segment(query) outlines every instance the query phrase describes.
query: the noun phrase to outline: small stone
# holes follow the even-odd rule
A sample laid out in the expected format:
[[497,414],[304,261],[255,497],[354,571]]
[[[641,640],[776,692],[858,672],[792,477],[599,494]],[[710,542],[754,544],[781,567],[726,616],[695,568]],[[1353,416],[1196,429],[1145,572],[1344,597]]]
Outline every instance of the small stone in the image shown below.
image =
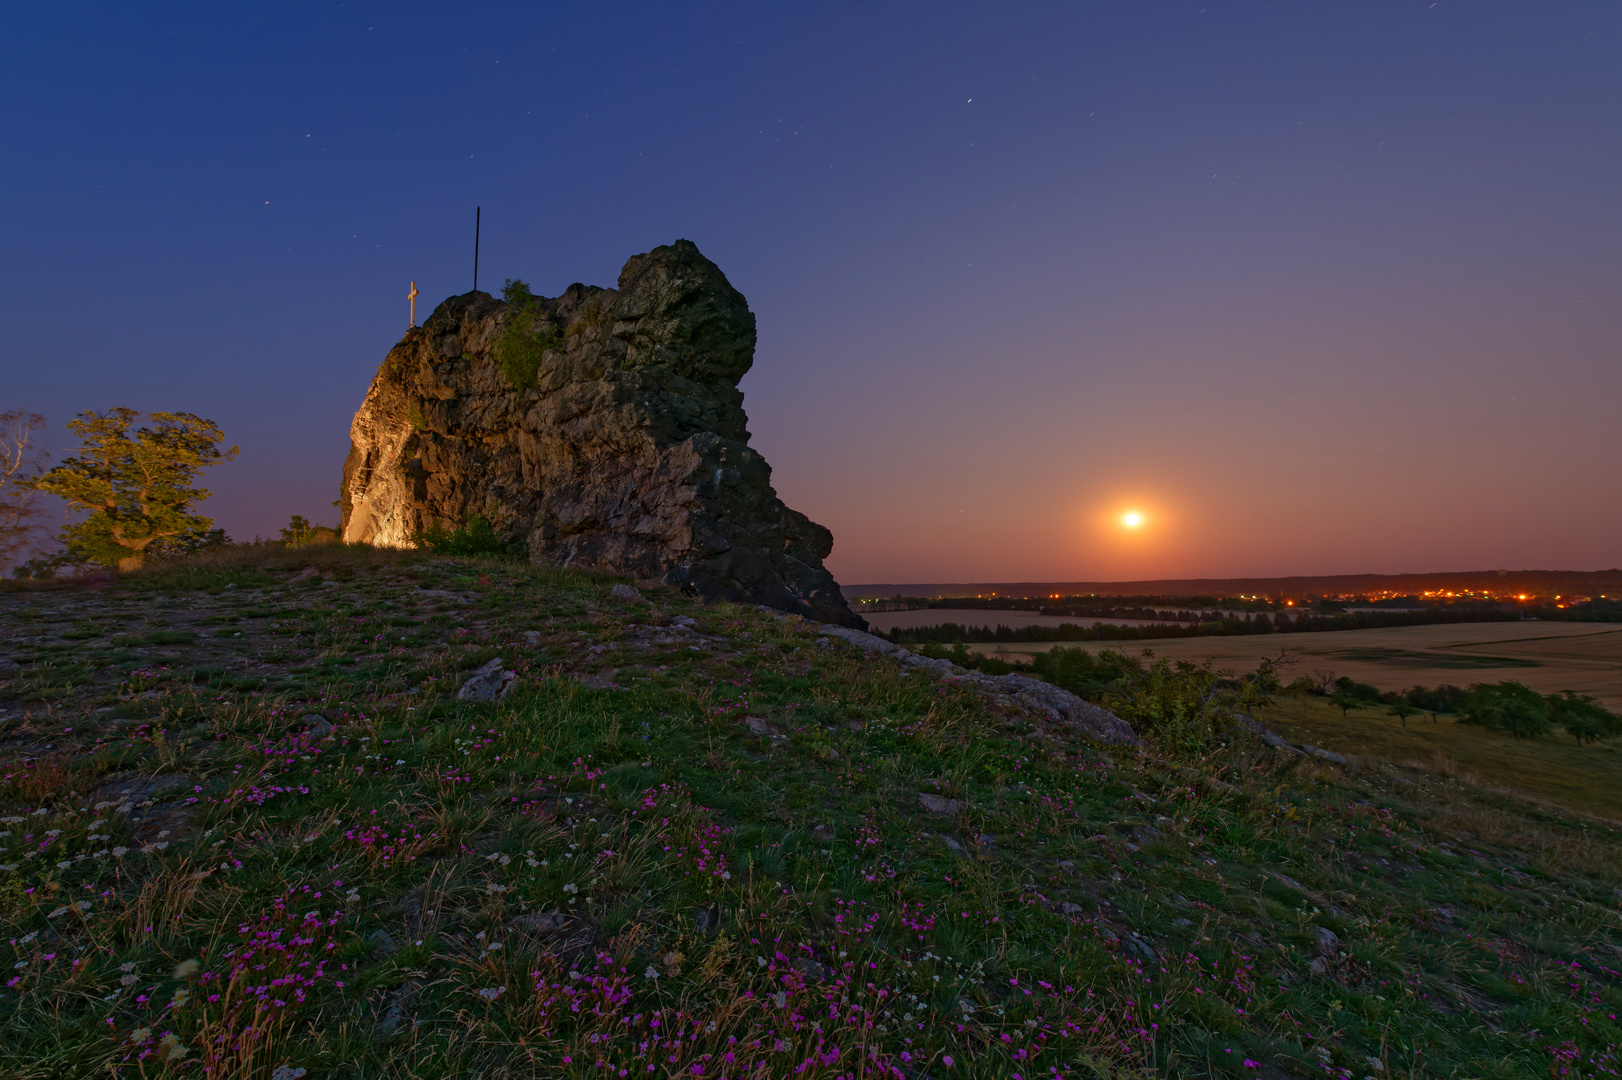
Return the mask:
[[935,814],[956,814],[963,806],[961,801],[933,794],[923,793],[918,796],[920,802],[928,812]]
[[397,944],[387,931],[380,929],[371,934],[367,939],[370,947],[380,955],[385,956],[393,954],[397,949]]
[[641,601],[643,597],[639,590],[633,586],[625,584],[621,584],[613,587],[610,594],[615,600],[630,601]]
[[1193,926],[1193,922],[1186,918],[1179,918],[1173,921],[1173,925],[1183,928],[1190,928]]
[[828,973],[824,966],[808,958],[801,957],[792,961],[793,968],[808,979],[815,981],[821,981],[827,978]]
[[1057,868],[1063,872],[1072,875],[1076,873],[1076,864],[1070,860],[1062,860],[1057,864]]
[[1332,930],[1318,925],[1315,929],[1316,937],[1316,947],[1320,955],[1328,957],[1338,952],[1341,944],[1339,937]]
[[938,834],[938,838],[953,852],[960,855],[967,855],[967,850],[955,837],[944,834]]
[[689,616],[683,615],[678,615],[672,621],[673,625],[690,630],[697,630],[699,626],[698,621]]
[[517,672],[502,670],[502,658],[497,657],[480,668],[462,685],[456,696],[457,700],[470,701],[493,701],[505,697],[517,682]]
[[1328,970],[1327,964],[1322,957],[1313,959],[1309,966],[1309,973],[1314,976],[1322,976],[1326,974]]
[[1086,909],[1082,905],[1072,902],[1066,901],[1059,904],[1061,914],[1071,916],[1084,914]]
[[562,928],[564,920],[562,915],[558,913],[533,913],[519,916],[509,921],[508,925],[514,929],[535,933],[546,933]]
[[764,738],[776,736],[776,732],[768,722],[760,718],[747,716],[743,719],[745,725],[751,734],[757,737]]
[[308,714],[300,718],[300,723],[304,724],[310,733],[319,738],[323,738],[333,733],[334,727],[325,717],[318,714]]
[[1127,940],[1126,945],[1129,950],[1136,953],[1143,959],[1152,963],[1158,962],[1159,956],[1155,949],[1143,940],[1135,936]]
[[539,645],[543,636],[540,631],[532,630],[528,631],[524,631],[522,635],[528,645],[533,647]]
[[1344,765],[1348,762],[1345,757],[1337,753],[1307,744],[1302,744],[1302,750],[1307,754],[1332,763]]

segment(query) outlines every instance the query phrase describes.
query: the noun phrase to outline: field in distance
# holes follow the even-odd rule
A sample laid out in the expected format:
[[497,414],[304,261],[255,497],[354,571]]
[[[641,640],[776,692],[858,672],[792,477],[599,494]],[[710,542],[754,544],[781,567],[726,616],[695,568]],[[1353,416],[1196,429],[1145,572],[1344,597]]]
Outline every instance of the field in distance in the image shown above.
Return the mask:
[[1023,611],[930,608],[901,611],[861,613],[875,631],[886,633],[898,628],[910,628],[956,623],[965,627],[973,626],[1022,628],[1032,626],[1059,626],[1065,624],[1088,626],[1101,621],[1124,626],[1176,624],[1176,620],[1163,620],[1110,618],[1106,620],[1082,616],[1055,616]]
[[1095,651],[1111,648],[1135,653],[1147,645],[1157,656],[1200,662],[1210,658],[1218,667],[1247,672],[1284,649],[1293,660],[1284,673],[1285,681],[1323,669],[1393,692],[1411,687],[1516,680],[1544,694],[1569,690],[1591,695],[1612,710],[1622,709],[1622,627],[1600,623],[1562,623],[1529,621],[1418,626],[1314,633],[1203,637],[1137,642],[1092,641],[1072,643],[981,643],[968,646],[977,653],[1017,660],[1057,647],[1081,647]]

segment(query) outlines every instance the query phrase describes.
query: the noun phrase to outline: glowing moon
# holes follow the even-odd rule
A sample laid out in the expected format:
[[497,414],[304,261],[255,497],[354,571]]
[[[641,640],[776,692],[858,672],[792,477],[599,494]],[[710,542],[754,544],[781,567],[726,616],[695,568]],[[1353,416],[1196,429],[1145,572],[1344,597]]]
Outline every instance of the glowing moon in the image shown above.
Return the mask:
[[1143,521],[1143,516],[1135,510],[1122,515],[1121,522],[1124,527],[1134,529],[1139,527]]

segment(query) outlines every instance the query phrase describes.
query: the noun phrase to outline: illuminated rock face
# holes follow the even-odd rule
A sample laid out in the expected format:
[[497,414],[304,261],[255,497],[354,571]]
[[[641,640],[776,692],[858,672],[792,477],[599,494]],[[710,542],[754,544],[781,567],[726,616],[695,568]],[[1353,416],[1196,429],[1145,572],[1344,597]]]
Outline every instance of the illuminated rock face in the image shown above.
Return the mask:
[[684,586],[708,597],[750,601],[830,622],[861,626],[822,561],[832,548],[831,532],[783,504],[771,486],[768,463],[751,448],[738,382],[754,361],[755,321],[744,299],[690,241],[679,242],[630,259],[613,290],[575,284],[555,299],[536,298],[531,339],[555,346],[535,351],[535,370],[503,371],[497,356],[510,319],[526,319],[517,308],[480,291],[449,298],[389,352],[353,422],[342,492],[344,540],[402,547],[435,523],[455,528],[477,513],[522,537],[534,563],[597,569]]

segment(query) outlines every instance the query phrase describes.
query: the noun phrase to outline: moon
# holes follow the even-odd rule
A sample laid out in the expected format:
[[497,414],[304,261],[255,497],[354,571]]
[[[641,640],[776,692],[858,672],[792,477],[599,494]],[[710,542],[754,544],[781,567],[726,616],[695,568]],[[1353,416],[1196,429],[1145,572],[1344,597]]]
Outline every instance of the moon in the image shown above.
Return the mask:
[[1143,522],[1143,517],[1138,511],[1129,511],[1122,516],[1121,523],[1124,527],[1131,529],[1138,528]]

